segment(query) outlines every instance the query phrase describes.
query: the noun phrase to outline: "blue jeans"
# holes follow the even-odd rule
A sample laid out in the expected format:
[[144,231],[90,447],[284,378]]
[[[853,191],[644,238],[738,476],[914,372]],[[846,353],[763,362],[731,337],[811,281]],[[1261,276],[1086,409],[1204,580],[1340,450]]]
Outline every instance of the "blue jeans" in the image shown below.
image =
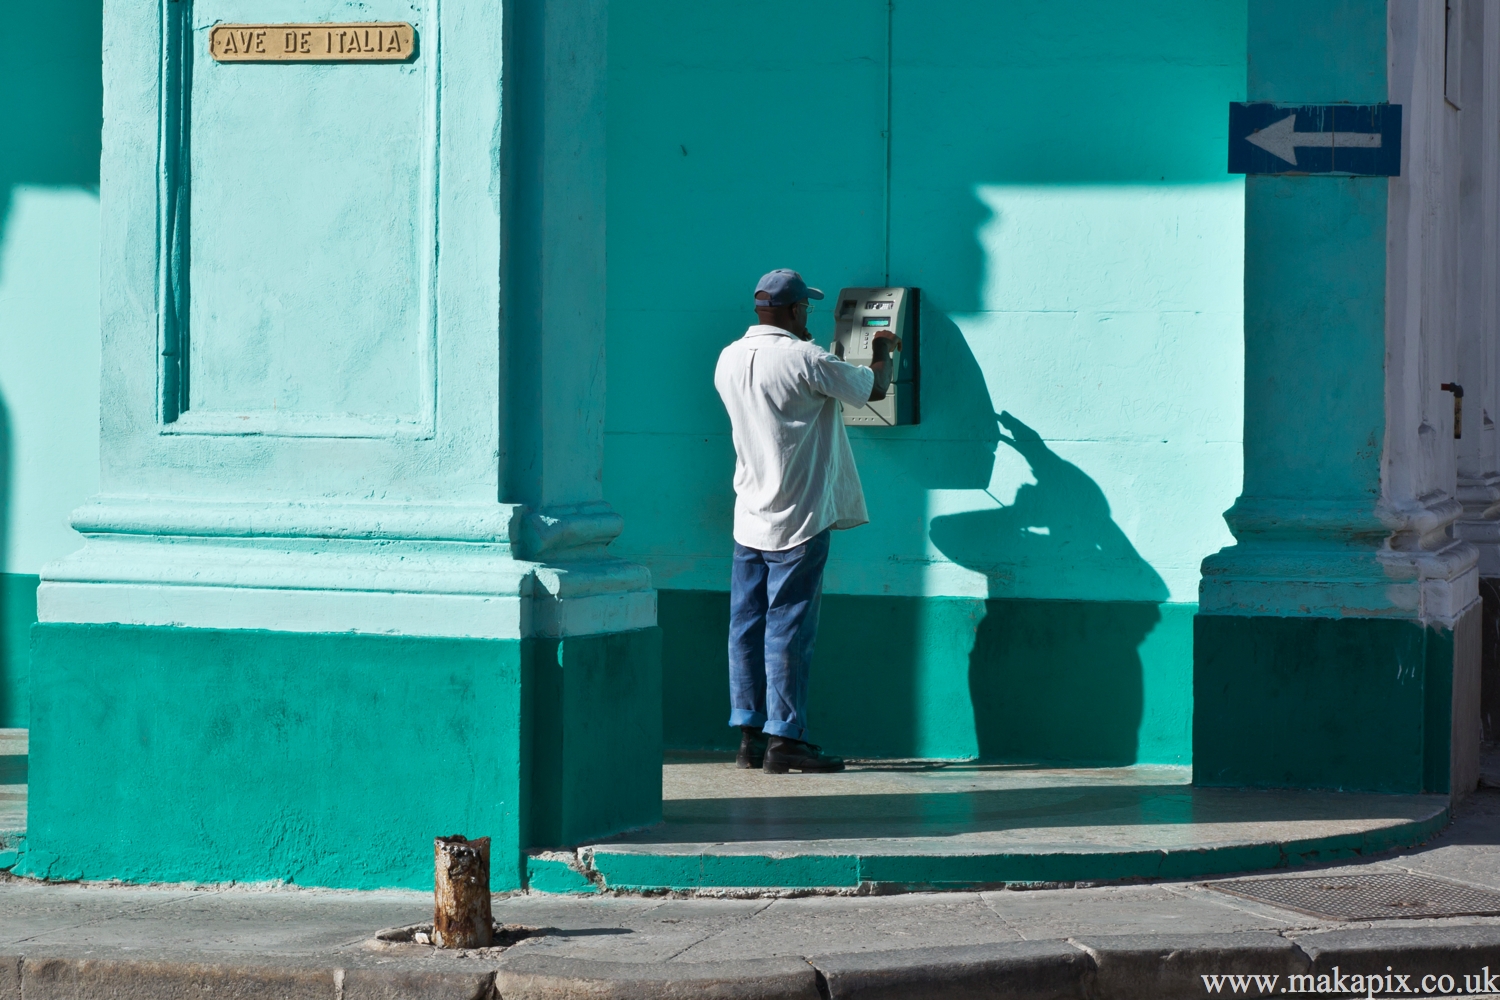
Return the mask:
[[735,544],[731,583],[731,614],[728,652],[732,726],[759,726],[769,735],[805,740],[807,728],[806,711],[809,671],[817,631],[823,572],[828,556],[831,531],[827,529],[805,543],[785,551],[762,551]]

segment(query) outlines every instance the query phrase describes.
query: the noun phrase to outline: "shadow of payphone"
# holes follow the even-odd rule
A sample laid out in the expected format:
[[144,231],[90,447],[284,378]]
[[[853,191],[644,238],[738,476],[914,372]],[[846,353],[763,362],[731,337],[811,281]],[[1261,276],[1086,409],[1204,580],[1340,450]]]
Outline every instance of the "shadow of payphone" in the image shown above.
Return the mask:
[[850,426],[894,426],[913,425],[919,423],[919,319],[920,289],[909,287],[845,288],[839,292],[835,309],[835,332],[832,353],[848,362],[869,367],[874,360],[873,335],[880,330],[891,330],[901,340],[902,348],[891,355],[893,377],[885,398],[858,408],[844,407],[843,422]]

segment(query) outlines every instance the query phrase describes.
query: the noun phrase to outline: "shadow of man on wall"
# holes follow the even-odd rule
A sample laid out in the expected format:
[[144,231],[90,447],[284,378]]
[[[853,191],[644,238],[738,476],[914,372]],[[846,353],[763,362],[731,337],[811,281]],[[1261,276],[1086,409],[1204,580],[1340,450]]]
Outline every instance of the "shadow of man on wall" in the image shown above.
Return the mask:
[[102,0],[53,0],[47,3],[7,5],[6,18],[11,37],[49,42],[14,46],[0,66],[0,93],[5,95],[6,142],[0,144],[0,235],[10,210],[15,187],[28,185],[98,189],[101,141],[102,85],[100,53],[102,42]]
[[11,434],[9,410],[5,397],[0,393],[0,729],[25,726],[26,706],[22,705],[16,692],[20,686],[18,679],[29,667],[22,657],[26,647],[24,633],[30,622],[23,622],[12,609],[21,602],[12,593],[17,587],[5,572],[9,545],[8,527],[11,498]]
[[[816,738],[851,755],[876,757],[967,756],[973,745],[966,722],[949,719],[948,702],[963,691],[959,665],[969,649],[967,636],[954,634],[948,619],[931,620],[921,599],[901,594],[832,594],[824,595],[810,689],[810,715],[818,729]],[[851,428],[850,435],[869,510],[870,524],[834,541],[836,555],[860,545],[912,564],[926,564],[929,554],[923,519],[930,490],[982,490],[990,484],[999,436],[984,375],[962,333],[945,312],[948,303],[923,291],[920,301],[920,357],[925,376],[919,425],[885,428]],[[975,226],[989,213],[974,209]],[[929,672],[942,676],[921,678],[925,658]]]
[[[0,151],[0,266],[34,250],[35,245],[16,242],[17,201],[30,189],[79,189],[98,192],[100,177],[102,98],[102,0],[50,0],[44,3],[8,4],[5,11],[8,37],[29,41],[10,46],[0,64],[0,94],[3,100],[5,135]],[[0,728],[26,726],[29,664],[28,632],[35,619],[36,567],[25,566],[26,573],[9,572],[16,539],[9,537],[17,478],[18,437],[26,433],[24,404],[4,397],[4,383],[21,378],[18,358],[25,354],[13,348],[8,338],[41,337],[45,331],[31,328],[26,317],[10,312],[0,316],[0,433]],[[32,239],[42,230],[33,224]]]
[[[987,577],[989,595],[970,656],[969,683],[980,757],[1066,760],[1079,763],[1126,764],[1135,762],[1143,699],[1142,666],[1138,647],[1160,619],[1159,605],[1167,596],[1167,587],[1114,521],[1102,489],[1085,472],[1050,449],[1039,433],[1011,413],[997,414],[1001,442],[1027,461],[1035,481],[1019,487],[1012,504],[933,518],[929,538],[950,560]],[[1108,594],[1108,599],[1035,599],[1037,594]]]

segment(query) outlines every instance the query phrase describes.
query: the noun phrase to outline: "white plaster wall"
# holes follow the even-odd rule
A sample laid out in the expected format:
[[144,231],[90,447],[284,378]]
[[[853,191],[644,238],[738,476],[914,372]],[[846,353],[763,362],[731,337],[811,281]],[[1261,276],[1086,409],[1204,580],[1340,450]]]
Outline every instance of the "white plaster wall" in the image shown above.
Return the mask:
[[1488,516],[1500,501],[1500,430],[1494,421],[1500,417],[1500,286],[1500,116],[1495,112],[1500,105],[1500,0],[1467,0],[1462,9],[1464,25],[1460,127],[1462,152],[1459,217],[1458,375],[1464,388],[1463,435],[1456,443],[1458,495],[1465,513],[1454,528],[1455,535],[1477,545],[1481,577],[1500,576],[1500,521]]
[[1497,221],[1500,217],[1500,116],[1494,112],[1500,101],[1500,74],[1495,63],[1500,52],[1500,0],[1465,3],[1462,78],[1462,108],[1459,121],[1462,162],[1460,183],[1459,242],[1458,361],[1465,391],[1463,436],[1457,443],[1458,479],[1461,498],[1481,511],[1500,495],[1483,488],[1500,478],[1495,417],[1500,415],[1500,385],[1496,379],[1497,266],[1500,262]]
[[[1386,424],[1382,464],[1382,517],[1393,532],[1379,558],[1390,578],[1421,583],[1418,589],[1396,584],[1387,590],[1393,605],[1415,609],[1421,618],[1451,624],[1478,600],[1478,550],[1451,527],[1462,515],[1453,395],[1439,388],[1445,383],[1462,382],[1461,353],[1460,265],[1463,258],[1461,203],[1463,164],[1461,137],[1464,3],[1453,3],[1449,19],[1444,5],[1413,0],[1392,0],[1388,6],[1388,85],[1390,102],[1404,106],[1402,172],[1389,180],[1387,225]],[[1480,94],[1475,93],[1472,108],[1478,111]]]
[[1402,175],[1389,180],[1387,331],[1387,423],[1382,475],[1384,500],[1389,508],[1407,513],[1433,507],[1456,493],[1452,397],[1438,385],[1457,380],[1458,205],[1460,156],[1458,110],[1445,99],[1445,5],[1414,0],[1396,0],[1390,4],[1389,101],[1405,107]]

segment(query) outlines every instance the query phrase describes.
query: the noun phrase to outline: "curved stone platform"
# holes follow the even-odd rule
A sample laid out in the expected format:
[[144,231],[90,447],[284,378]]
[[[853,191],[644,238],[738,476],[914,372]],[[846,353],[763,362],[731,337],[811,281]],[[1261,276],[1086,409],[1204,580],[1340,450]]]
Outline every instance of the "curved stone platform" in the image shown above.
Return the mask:
[[[664,767],[664,824],[579,850],[579,866],[599,885],[612,890],[818,889],[921,890],[1204,876],[1333,861],[1421,843],[1449,822],[1448,796],[1193,788],[1189,768],[1160,766],[1061,769],[1026,765],[920,761],[874,761],[855,764],[842,774],[776,776],[736,769],[731,761],[680,758]],[[534,887],[547,888],[539,865]]]

